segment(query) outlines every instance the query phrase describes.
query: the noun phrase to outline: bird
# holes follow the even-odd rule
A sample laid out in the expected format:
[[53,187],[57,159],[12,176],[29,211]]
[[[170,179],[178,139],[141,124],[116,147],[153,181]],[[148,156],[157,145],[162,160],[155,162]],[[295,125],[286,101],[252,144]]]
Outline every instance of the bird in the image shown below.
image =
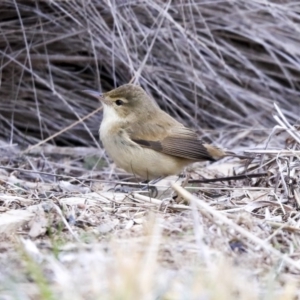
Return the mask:
[[106,93],[102,93],[91,90],[85,90],[85,92],[100,100],[103,106],[103,116],[99,131],[101,140],[106,151],[115,164],[127,172],[146,180],[151,180],[168,176],[180,174],[184,168],[193,163],[200,161],[215,161],[228,156],[239,156],[211,144],[206,143],[198,137],[196,131],[185,126],[160,108],[156,102],[151,98],[141,86],[132,84],[124,84]]

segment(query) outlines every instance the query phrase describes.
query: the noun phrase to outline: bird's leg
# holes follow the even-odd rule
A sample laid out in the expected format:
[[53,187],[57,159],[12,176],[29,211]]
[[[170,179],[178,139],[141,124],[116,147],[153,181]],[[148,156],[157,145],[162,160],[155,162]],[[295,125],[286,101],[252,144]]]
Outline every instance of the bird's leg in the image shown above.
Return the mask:
[[163,176],[161,176],[157,178],[150,181],[146,181],[145,183],[147,183],[151,185],[153,185],[157,183],[165,177]]
[[186,187],[187,183],[188,184],[191,177],[191,173],[188,172],[183,182],[182,181],[182,185],[181,185],[183,188]]
[[161,176],[162,177],[159,177],[150,181],[146,180],[148,181],[141,182],[148,184],[144,186],[141,190],[143,191],[148,190],[149,194],[150,192],[151,197],[155,198],[158,194],[158,190],[157,189],[154,185],[165,177]]
[[113,188],[108,191],[111,191],[119,193],[128,193],[132,192],[132,186],[127,185],[129,186],[127,186],[123,184],[117,184],[113,187],[115,188]]
[[[153,185],[155,184],[164,178],[165,177],[160,177],[150,181],[148,180],[142,182],[135,185],[128,185],[128,186],[125,184],[117,184],[112,190],[115,192],[125,193],[129,193],[133,191],[138,188],[142,183],[143,185],[143,186],[141,189],[141,191],[147,191],[150,193],[151,197],[155,198],[157,196],[158,192],[157,188],[154,186]],[[143,184],[148,184],[146,185]]]

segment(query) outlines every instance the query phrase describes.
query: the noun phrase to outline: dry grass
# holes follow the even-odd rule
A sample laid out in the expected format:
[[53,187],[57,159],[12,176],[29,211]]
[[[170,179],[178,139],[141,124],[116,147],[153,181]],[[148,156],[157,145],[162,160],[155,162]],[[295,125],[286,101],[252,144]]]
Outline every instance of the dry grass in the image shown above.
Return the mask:
[[[276,107],[278,113],[275,117],[281,125],[280,130],[265,142],[269,144],[285,139],[282,149],[263,147],[265,143],[250,152],[265,153],[250,161],[222,161],[209,165],[199,165],[190,172],[190,179],[213,178],[236,174],[267,172],[265,177],[218,183],[186,184],[185,180],[171,177],[156,183],[157,194],[153,198],[151,190],[144,191],[116,168],[111,179],[107,181],[113,165],[89,170],[95,163],[95,156],[86,157],[81,148],[63,148],[46,146],[47,159],[42,159],[40,154],[18,156],[17,149],[3,144],[1,148],[0,198],[1,208],[0,230],[1,234],[1,251],[0,295],[7,299],[89,299],[197,299],[294,299],[299,296],[300,254],[299,250],[300,240],[299,215],[300,195],[299,183],[300,171],[300,135],[286,120],[280,109]],[[89,148],[90,155],[95,155],[94,150]],[[41,147],[38,153],[44,153]]]
[[[282,107],[283,111],[293,123],[299,119],[299,28],[300,18],[298,1],[210,1],[118,1],[30,1],[3,1],[0,19],[1,37],[0,41],[1,69],[0,77],[1,93],[0,122],[3,129],[0,133],[1,138],[15,142],[28,144],[43,139],[59,131],[88,114],[99,106],[95,99],[88,99],[80,91],[87,88],[106,90],[132,80],[138,82],[154,96],[164,109],[183,122],[198,128],[200,134],[211,136],[203,128],[213,129],[222,127],[221,142],[229,146],[237,144],[234,138],[237,130],[246,128],[254,134],[259,134],[273,126],[272,113],[274,100]],[[98,114],[58,136],[55,141],[67,146],[75,142],[83,145],[98,146],[96,137],[100,119]]]
[[[0,26],[1,30],[0,47],[1,60],[0,87],[1,96],[0,119],[0,299],[279,299],[299,299],[300,251],[300,213],[300,135],[296,125],[299,119],[299,1],[146,1],[14,1],[1,3]],[[252,161],[224,160],[210,165],[200,164],[190,170],[190,179],[197,180],[243,174],[268,173],[262,178],[187,184],[183,178],[171,177],[156,184],[157,194],[142,189],[131,176],[115,168],[99,148],[97,132],[101,117],[100,113],[84,118],[100,107],[94,99],[87,99],[80,91],[90,87],[106,90],[131,80],[140,83],[158,101],[162,108],[181,121],[198,129],[200,135],[214,139],[217,144],[243,149],[255,157]],[[32,144],[31,152],[24,152],[22,146]],[[51,135],[51,145],[42,142]]]

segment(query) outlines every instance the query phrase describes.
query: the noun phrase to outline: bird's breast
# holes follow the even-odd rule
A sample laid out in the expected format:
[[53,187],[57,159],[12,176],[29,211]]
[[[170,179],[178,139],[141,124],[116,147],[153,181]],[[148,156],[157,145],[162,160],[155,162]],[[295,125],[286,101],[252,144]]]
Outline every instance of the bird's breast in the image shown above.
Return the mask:
[[131,173],[146,179],[151,179],[174,174],[178,174],[189,162],[188,160],[164,154],[150,149],[144,148],[132,141],[124,129],[110,128],[107,131],[106,124],[102,124],[100,128],[100,135],[104,148],[116,165],[129,173]]

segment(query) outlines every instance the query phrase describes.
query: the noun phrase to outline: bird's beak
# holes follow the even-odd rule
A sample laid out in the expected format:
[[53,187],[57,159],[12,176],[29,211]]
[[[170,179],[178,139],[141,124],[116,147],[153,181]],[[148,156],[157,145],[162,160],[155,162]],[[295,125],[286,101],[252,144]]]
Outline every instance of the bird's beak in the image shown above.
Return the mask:
[[83,92],[96,98],[102,102],[102,104],[109,105],[111,104],[109,100],[105,99],[104,94],[96,91],[90,90],[83,90]]
[[84,93],[85,91],[85,93],[90,95],[96,98],[102,102],[102,104],[104,104],[109,105],[110,103],[109,101],[105,99],[104,94],[97,91],[91,90],[83,90]]

